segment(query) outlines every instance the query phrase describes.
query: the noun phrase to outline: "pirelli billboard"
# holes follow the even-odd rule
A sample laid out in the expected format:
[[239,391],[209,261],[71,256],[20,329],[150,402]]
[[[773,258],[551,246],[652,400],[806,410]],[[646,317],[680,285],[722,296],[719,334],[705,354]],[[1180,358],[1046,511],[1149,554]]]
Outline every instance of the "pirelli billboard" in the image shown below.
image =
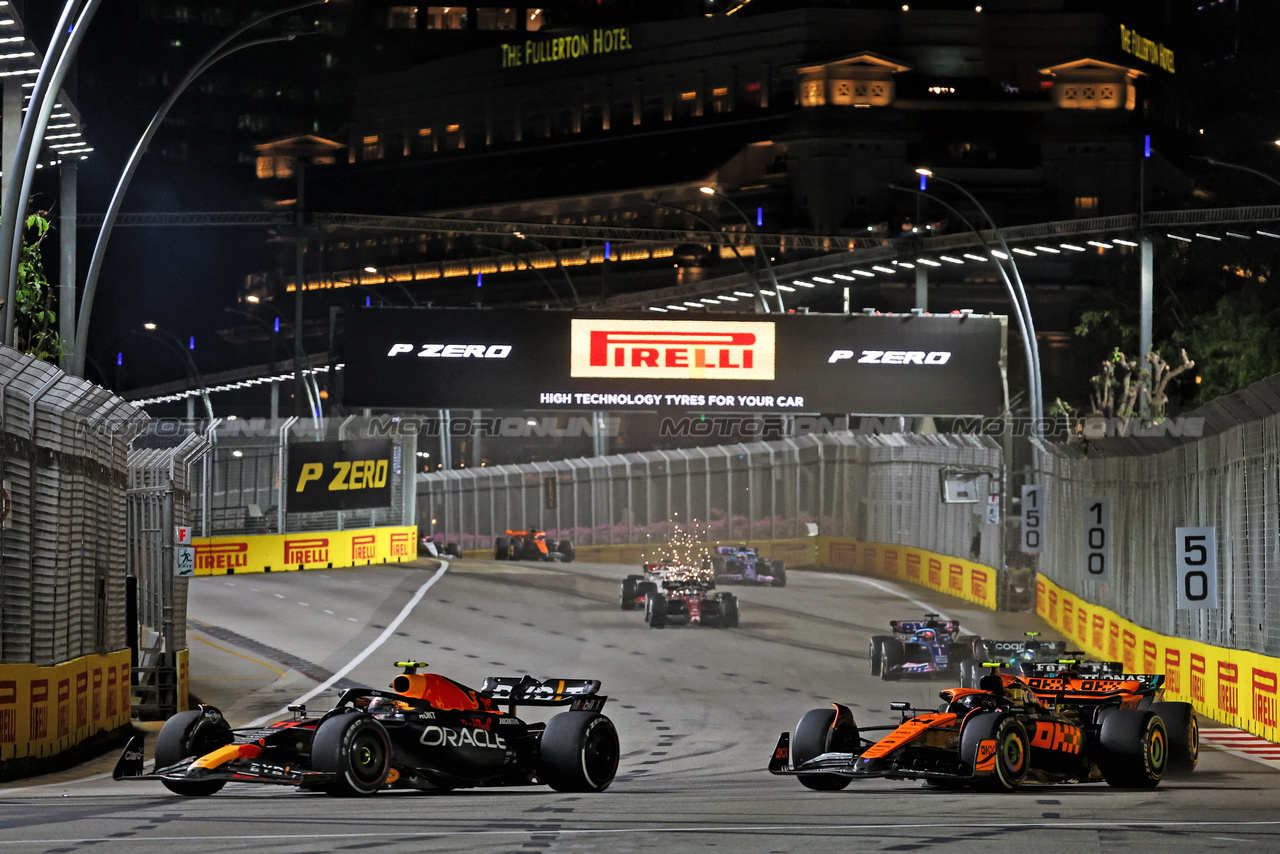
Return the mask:
[[995,415],[1004,409],[1007,325],[1004,316],[952,315],[881,315],[701,314],[678,318],[653,314],[588,314],[553,311],[370,308],[351,311],[343,330],[344,403],[350,407],[581,410],[607,409],[748,412],[839,412],[869,415]]

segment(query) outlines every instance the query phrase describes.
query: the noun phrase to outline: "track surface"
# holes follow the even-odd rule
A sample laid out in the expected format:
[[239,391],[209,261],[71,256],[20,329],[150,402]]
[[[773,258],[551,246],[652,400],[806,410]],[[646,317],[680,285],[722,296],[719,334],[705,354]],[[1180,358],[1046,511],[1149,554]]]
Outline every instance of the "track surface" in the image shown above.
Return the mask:
[[333,687],[306,702],[313,709],[328,708],[341,684],[385,685],[396,672],[390,662],[409,657],[473,686],[489,675],[600,678],[624,751],[615,785],[598,795],[562,795],[545,788],[462,790],[441,794],[386,792],[369,799],[340,799],[283,788],[231,784],[210,799],[181,799],[154,782],[113,782],[107,775],[114,756],[63,774],[0,786],[0,852],[336,851],[597,852],[777,852],[806,850],[986,852],[991,848],[1080,853],[1157,845],[1166,852],[1267,849],[1280,827],[1280,777],[1272,767],[1206,747],[1197,773],[1140,793],[1099,786],[1028,786],[1009,795],[930,790],[912,782],[868,781],[835,793],[817,793],[763,771],[780,730],[792,728],[804,712],[834,699],[852,703],[859,723],[889,723],[891,699],[932,706],[946,681],[883,682],[868,675],[866,641],[890,620],[936,610],[987,637],[1013,637],[1043,627],[1032,614],[994,614],[908,586],[854,576],[793,572],[786,589],[739,588],[741,628],[648,630],[640,613],[617,608],[619,582],[631,568],[590,564],[538,565],[459,560],[439,575],[434,564],[193,579],[189,605],[193,694],[221,707],[235,726],[263,718],[339,676]]

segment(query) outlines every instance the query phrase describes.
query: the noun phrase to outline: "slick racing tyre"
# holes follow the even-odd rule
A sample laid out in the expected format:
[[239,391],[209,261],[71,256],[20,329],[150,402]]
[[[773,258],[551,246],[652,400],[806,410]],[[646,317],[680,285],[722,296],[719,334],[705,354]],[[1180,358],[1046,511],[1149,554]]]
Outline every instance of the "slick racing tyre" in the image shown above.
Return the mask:
[[[962,762],[974,768],[975,772],[990,771],[989,775],[979,779],[981,786],[996,791],[1011,791],[1019,787],[1026,778],[1029,765],[1029,740],[1025,728],[1018,719],[998,712],[973,713],[966,721],[961,732],[960,758]],[[983,754],[982,743],[994,741],[995,755]]]
[[562,562],[572,562],[576,556],[576,551],[571,541],[567,540],[559,540],[555,549],[561,556]]
[[[797,724],[791,744],[791,757],[793,766],[797,766],[816,757],[834,750],[853,750],[858,744],[856,728],[852,731],[852,739],[847,738],[848,733],[838,732],[833,728],[837,713],[834,708],[821,708],[806,712]],[[798,776],[799,782],[807,788],[820,791],[838,791],[848,786],[852,778],[836,774],[807,774]],[[833,744],[833,742],[849,742],[846,744]]]
[[880,651],[880,675],[883,681],[896,681],[900,679],[902,674],[901,668],[905,660],[903,646],[896,638],[886,638],[881,642]]
[[721,618],[720,626],[723,628],[738,628],[740,615],[739,602],[735,595],[731,593],[720,594]]
[[[233,742],[234,738],[229,727],[219,714],[216,721],[210,719],[197,709],[177,713],[166,721],[157,738],[154,756],[156,770],[172,765],[192,756],[201,756]],[[224,787],[225,781],[220,780],[202,781],[183,781],[163,779],[162,784],[171,791],[181,795],[194,797],[212,795]]]
[[495,552],[494,559],[501,561],[509,560],[511,556],[510,549],[510,542],[507,537],[497,537],[495,540]]
[[1197,765],[1199,736],[1197,715],[1194,709],[1189,703],[1177,702],[1159,702],[1151,704],[1150,709],[1161,717],[1164,722],[1169,741],[1169,757],[1166,771],[1166,775],[1185,774],[1191,773]]
[[620,755],[619,740],[614,726],[608,717],[592,711],[568,711],[552,716],[540,740],[537,774],[540,781],[559,792],[600,792],[608,788],[616,773]]
[[1098,767],[1105,781],[1113,787],[1130,788],[1154,788],[1161,780],[1169,762],[1169,739],[1164,721],[1154,711],[1137,709],[1116,709],[1103,719],[1099,739]]
[[882,658],[882,644],[887,640],[892,640],[886,636],[872,636],[869,642],[869,650],[868,654],[870,665],[870,675],[875,676],[881,676]]
[[782,561],[773,561],[771,573],[773,578],[772,587],[785,587],[787,580],[786,570]]
[[645,608],[645,621],[652,628],[657,629],[664,628],[666,624],[667,600],[658,593],[651,592],[646,595]]
[[447,543],[444,549],[444,554],[450,557],[459,558],[463,557],[461,548],[458,543]]
[[311,750],[312,766],[314,770],[336,774],[337,778],[324,788],[329,794],[343,796],[361,796],[373,794],[385,785],[390,771],[391,745],[387,731],[379,721],[367,715],[355,713],[347,713],[328,718],[321,723],[314,737]]
[[634,610],[640,607],[636,600],[641,596],[639,586],[642,581],[642,576],[636,575],[629,575],[623,581],[621,585],[620,596],[620,609],[626,611]]

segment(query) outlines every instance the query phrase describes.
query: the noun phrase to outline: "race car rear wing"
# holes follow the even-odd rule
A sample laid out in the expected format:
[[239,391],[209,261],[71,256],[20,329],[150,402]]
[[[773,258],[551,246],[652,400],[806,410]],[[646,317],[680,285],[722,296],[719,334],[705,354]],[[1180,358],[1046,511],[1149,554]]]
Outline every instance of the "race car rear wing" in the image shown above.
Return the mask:
[[925,628],[933,628],[950,633],[955,633],[959,631],[960,625],[958,620],[891,620],[889,623],[892,631],[896,633],[912,633]]
[[1124,675],[1124,665],[1120,662],[1082,661],[1072,659],[1061,659],[1054,661],[1020,662],[1022,675],[1034,677],[1055,677],[1064,671],[1071,671],[1084,677],[1118,679],[1129,681],[1147,678],[1143,676]]
[[598,694],[602,682],[592,679],[550,679],[542,681],[528,675],[520,677],[486,677],[477,693],[481,696],[502,703],[541,706],[570,706],[575,710],[599,710],[608,698]]

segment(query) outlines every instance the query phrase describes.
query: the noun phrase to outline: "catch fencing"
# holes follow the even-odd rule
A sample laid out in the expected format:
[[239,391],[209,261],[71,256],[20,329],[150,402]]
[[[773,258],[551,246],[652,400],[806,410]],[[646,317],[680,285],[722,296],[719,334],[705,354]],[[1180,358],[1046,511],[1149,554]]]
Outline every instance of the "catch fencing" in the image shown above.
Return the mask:
[[[1086,600],[1109,609],[1155,632],[1216,646],[1280,656],[1280,530],[1280,375],[1218,400],[1184,417],[1205,419],[1201,438],[1128,436],[1087,443],[1038,444],[1037,466],[1045,489],[1045,549],[1038,559],[1038,572]],[[1218,609],[1177,609],[1177,546],[1174,527],[1214,527],[1217,533]],[[1090,576],[1085,510],[1100,497],[1110,498],[1111,577],[1104,582]]]
[[[769,540],[821,534],[908,545],[966,558],[997,568],[1003,566],[1002,524],[988,521],[987,495],[1002,496],[1004,477],[1003,453],[997,443],[983,435],[858,434],[838,432],[774,441],[436,472],[418,475],[418,527],[442,541],[459,543],[463,549],[488,550],[505,531],[539,528],[555,539],[569,539],[576,545],[665,543],[677,525],[707,542]],[[957,476],[973,487],[973,500],[945,494],[944,481]]]
[[10,348],[0,348],[0,471],[3,477],[3,522],[0,526],[0,663],[56,664],[83,656],[121,650],[127,646],[126,612],[128,555],[125,543],[127,444],[147,418],[141,410],[105,390]]
[[142,719],[164,719],[183,708],[184,681],[180,679],[181,653],[187,649],[187,598],[189,578],[179,574],[175,562],[175,547],[191,547],[190,541],[180,544],[176,541],[176,528],[192,526],[191,493],[191,472],[210,447],[204,436],[194,433],[159,447],[136,440],[128,455],[128,541],[130,556],[130,588],[129,646],[137,652],[133,670],[134,713]]
[[[250,534],[301,533],[412,524],[414,492],[404,486],[416,467],[416,433],[396,434],[392,419],[349,416],[341,419],[253,419],[219,420],[206,432],[212,447],[193,474],[192,493],[194,506],[192,520],[198,537]],[[325,442],[384,437],[392,440],[392,456],[389,475],[391,506],[378,508],[300,512],[288,512],[288,449],[292,443]]]

